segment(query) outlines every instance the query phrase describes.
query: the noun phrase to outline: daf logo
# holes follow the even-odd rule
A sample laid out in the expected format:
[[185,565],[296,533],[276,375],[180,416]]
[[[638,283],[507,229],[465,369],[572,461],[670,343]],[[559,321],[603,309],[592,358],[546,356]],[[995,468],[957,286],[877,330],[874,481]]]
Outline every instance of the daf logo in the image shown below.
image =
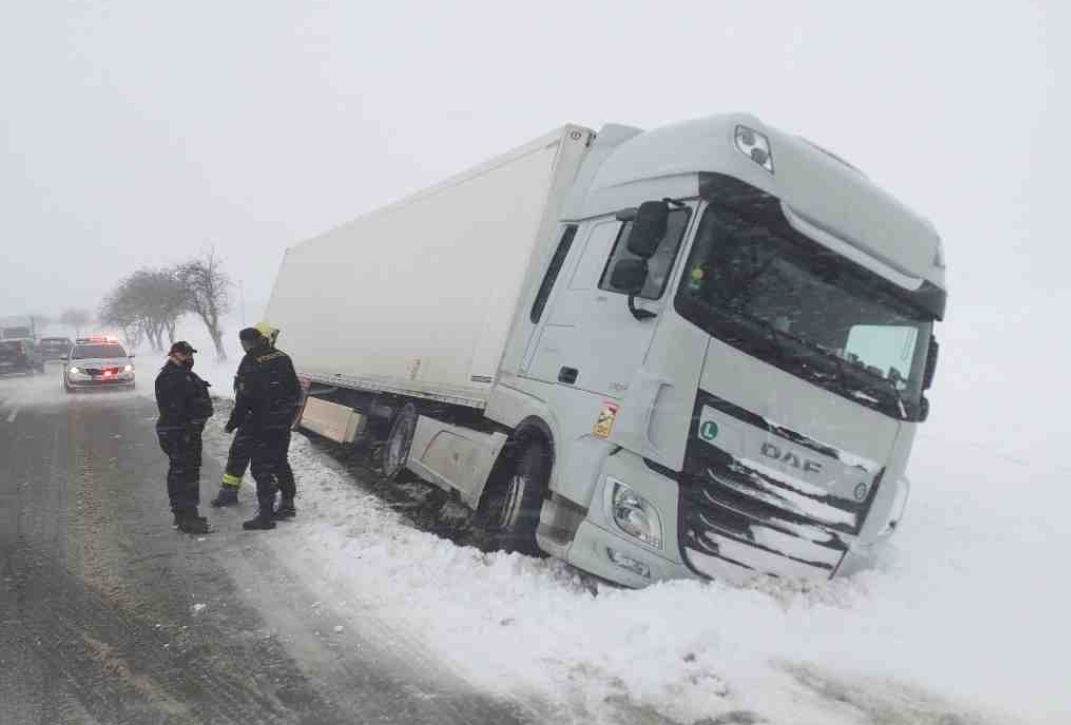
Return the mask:
[[761,450],[762,455],[780,462],[791,467],[811,473],[822,473],[822,464],[816,461],[808,459],[802,459],[791,451],[786,450],[782,451],[777,445],[767,442],[762,445]]

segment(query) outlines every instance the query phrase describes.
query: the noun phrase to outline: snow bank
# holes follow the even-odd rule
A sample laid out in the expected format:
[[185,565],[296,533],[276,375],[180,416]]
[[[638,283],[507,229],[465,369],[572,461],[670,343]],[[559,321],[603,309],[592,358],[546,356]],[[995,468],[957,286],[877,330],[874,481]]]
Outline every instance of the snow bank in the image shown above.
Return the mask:
[[338,464],[298,436],[291,455],[302,491],[299,520],[272,533],[271,547],[309,582],[345,602],[357,629],[386,628],[477,685],[496,694],[552,708],[559,722],[641,722],[900,723],[1071,722],[1071,701],[1062,656],[1068,645],[1064,622],[1071,600],[1063,577],[1068,528],[1060,520],[1070,499],[1056,474],[1025,468],[973,449],[969,455],[922,439],[914,465],[915,488],[907,520],[877,569],[846,580],[808,587],[770,581],[745,589],[691,581],[657,585],[639,592],[602,588],[593,594],[572,569],[560,563],[468,549],[408,527],[382,502],[360,491]]

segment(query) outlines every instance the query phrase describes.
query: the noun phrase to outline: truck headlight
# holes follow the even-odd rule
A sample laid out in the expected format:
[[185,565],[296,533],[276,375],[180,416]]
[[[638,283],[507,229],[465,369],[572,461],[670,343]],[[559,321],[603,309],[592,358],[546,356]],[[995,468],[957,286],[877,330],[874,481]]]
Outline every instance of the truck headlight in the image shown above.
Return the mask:
[[625,533],[655,548],[662,549],[662,524],[660,516],[655,506],[623,483],[613,478],[607,478],[612,485],[611,513],[615,524]]
[[767,136],[746,126],[738,125],[735,131],[735,144],[739,151],[773,175],[774,169],[772,158],[772,152],[769,140]]

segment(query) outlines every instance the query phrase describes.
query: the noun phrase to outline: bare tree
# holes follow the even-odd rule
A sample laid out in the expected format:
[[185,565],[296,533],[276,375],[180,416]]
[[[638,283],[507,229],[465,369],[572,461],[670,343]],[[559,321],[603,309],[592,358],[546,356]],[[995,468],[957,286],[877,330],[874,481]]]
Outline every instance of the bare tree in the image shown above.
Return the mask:
[[166,330],[169,343],[173,344],[176,340],[176,330],[178,321],[182,316],[191,311],[189,296],[179,276],[178,268],[174,268],[157,273],[154,283],[157,290],[157,310]]
[[92,320],[92,316],[90,312],[83,309],[71,308],[66,310],[60,315],[59,320],[62,324],[75,328],[76,337],[80,336],[82,328],[88,325]]
[[221,261],[211,248],[199,258],[191,260],[178,266],[177,275],[187,295],[186,299],[189,309],[203,321],[211,337],[216,350],[217,361],[226,361],[226,354],[223,343],[223,331],[221,327],[221,317],[230,311],[231,304],[230,293],[231,281],[222,268]]
[[156,343],[157,349],[163,349],[165,332],[169,343],[175,342],[176,327],[179,319],[189,310],[188,297],[182,283],[179,279],[177,268],[167,270],[143,270],[136,273],[130,280],[134,295],[144,319],[143,326],[147,334],[151,334]]
[[101,304],[98,315],[101,322],[108,325],[114,325],[121,330],[127,345],[130,349],[136,350],[146,336],[143,318],[138,312],[129,289],[124,282],[107,296]]
[[175,269],[167,270],[141,269],[122,281],[118,287],[109,294],[101,305],[100,316],[103,321],[121,328],[128,344],[135,349],[142,339],[147,339],[153,350],[163,351],[165,332],[169,342],[174,342],[177,321],[188,311],[188,297]]

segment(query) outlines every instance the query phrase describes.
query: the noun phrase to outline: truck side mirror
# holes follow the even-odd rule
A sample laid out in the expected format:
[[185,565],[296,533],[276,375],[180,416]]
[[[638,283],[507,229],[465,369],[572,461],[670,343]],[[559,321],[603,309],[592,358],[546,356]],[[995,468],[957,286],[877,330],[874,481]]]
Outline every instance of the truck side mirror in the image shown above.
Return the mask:
[[935,337],[931,334],[923,378],[923,390],[929,390],[934,380],[939,353],[939,345]]
[[646,259],[652,257],[666,234],[669,211],[669,204],[665,201],[649,201],[641,204],[637,210],[635,216],[627,243],[627,250],[636,256]]
[[648,263],[645,259],[621,259],[615,265],[611,274],[611,285],[614,289],[628,294],[628,309],[635,319],[640,321],[656,317],[655,313],[648,310],[640,309],[635,306],[635,298],[642,290],[647,281],[648,273]]
[[634,259],[626,258],[618,261],[615,265],[611,275],[611,285],[614,289],[632,296],[639,294],[646,283],[648,274],[648,264],[646,259]]

